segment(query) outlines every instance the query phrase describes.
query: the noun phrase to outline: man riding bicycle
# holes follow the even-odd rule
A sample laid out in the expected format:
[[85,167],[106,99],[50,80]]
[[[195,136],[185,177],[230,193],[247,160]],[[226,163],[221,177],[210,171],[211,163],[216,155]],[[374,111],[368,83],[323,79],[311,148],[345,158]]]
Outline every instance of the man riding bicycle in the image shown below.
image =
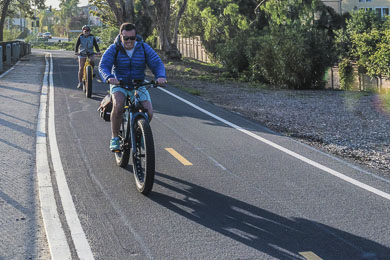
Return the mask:
[[[142,37],[136,34],[136,28],[134,24],[128,23],[123,23],[120,28],[119,34],[116,38],[114,43],[110,45],[103,55],[99,65],[99,72],[103,81],[110,84],[110,94],[112,99],[113,105],[111,113],[111,124],[112,138],[110,144],[110,150],[115,152],[120,150],[119,137],[118,137],[120,125],[122,123],[125,99],[128,96],[133,97],[135,91],[129,91],[120,87],[120,80],[129,84],[134,80],[142,82],[145,78],[145,74],[146,64],[151,69],[156,79],[157,84],[163,84],[167,82],[166,79],[165,67],[158,55],[147,43],[143,42]],[[138,92],[140,96],[140,100],[143,106],[148,112],[149,122],[152,118],[153,110],[150,96],[147,90],[142,86]]]
[[[94,54],[93,56],[94,51],[93,48],[95,47],[97,53],[96,54],[100,55],[100,51],[95,36],[90,33],[91,31],[90,27],[86,25],[85,24],[82,28],[82,32],[79,36],[75,47],[75,54],[79,54],[79,61],[78,82],[79,82],[77,88],[83,88],[82,77],[83,79],[83,70],[87,57],[88,55],[92,66],[94,66]],[[80,46],[80,50],[79,52],[79,48]]]

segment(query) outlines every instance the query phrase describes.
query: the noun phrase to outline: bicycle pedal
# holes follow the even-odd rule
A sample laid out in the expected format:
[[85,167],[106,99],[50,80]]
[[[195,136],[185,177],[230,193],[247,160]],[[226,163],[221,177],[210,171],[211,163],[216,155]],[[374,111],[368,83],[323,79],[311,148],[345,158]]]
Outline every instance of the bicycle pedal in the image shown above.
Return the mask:
[[120,150],[112,150],[112,152],[116,153],[120,153],[122,151]]

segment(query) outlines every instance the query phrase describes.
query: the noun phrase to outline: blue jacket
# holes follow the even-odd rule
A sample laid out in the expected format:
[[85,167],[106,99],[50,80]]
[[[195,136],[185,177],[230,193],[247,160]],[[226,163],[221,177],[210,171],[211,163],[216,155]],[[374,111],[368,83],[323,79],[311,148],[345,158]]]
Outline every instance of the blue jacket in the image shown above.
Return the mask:
[[145,80],[145,74],[146,64],[151,70],[156,78],[166,78],[165,67],[157,53],[146,43],[143,42],[142,37],[137,36],[137,42],[131,59],[130,59],[121,43],[119,34],[114,43],[110,45],[102,56],[99,66],[99,73],[103,81],[105,82],[110,78],[116,78],[125,82],[131,82],[131,80]]

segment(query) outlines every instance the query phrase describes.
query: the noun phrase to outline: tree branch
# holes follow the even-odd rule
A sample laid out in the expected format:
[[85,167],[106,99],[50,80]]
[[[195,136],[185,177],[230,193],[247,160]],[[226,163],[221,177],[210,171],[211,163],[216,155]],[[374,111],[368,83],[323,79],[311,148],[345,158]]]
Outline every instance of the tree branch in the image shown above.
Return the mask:
[[255,15],[256,14],[257,9],[260,8],[261,5],[267,1],[268,0],[262,0],[256,7],[254,10]]

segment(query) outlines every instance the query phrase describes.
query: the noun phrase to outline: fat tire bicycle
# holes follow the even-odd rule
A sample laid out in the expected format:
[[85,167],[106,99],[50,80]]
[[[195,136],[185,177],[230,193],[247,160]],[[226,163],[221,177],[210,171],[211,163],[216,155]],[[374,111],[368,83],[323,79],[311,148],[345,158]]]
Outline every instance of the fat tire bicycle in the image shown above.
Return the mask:
[[158,87],[155,81],[142,81],[140,82],[134,82],[130,85],[125,84],[121,81],[119,86],[127,90],[134,90],[134,101],[131,100],[130,96],[126,97],[124,108],[123,119],[121,124],[119,133],[120,143],[120,151],[114,152],[117,165],[124,168],[128,165],[130,158],[132,159],[133,171],[137,190],[146,196],[152,190],[155,174],[155,155],[153,135],[149,122],[147,111],[143,106],[139,99],[140,86],[148,89],[152,87]]
[[[97,53],[87,53],[86,57],[86,61],[83,68],[83,76],[82,80],[83,84],[83,91],[85,94],[87,98],[91,98],[92,94],[92,84],[94,75],[93,74],[93,67],[90,61],[90,59],[89,57],[96,54]],[[79,52],[77,55],[80,56]]]

